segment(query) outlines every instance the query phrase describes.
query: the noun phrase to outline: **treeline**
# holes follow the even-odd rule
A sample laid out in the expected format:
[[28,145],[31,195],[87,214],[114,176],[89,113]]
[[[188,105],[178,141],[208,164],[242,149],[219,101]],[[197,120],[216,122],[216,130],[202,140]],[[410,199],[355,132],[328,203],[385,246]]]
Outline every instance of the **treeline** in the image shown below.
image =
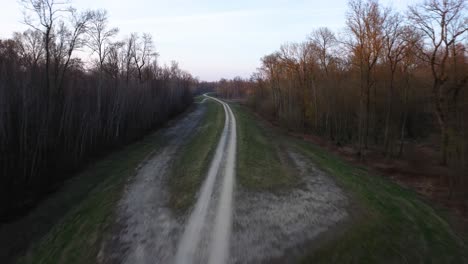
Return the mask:
[[249,80],[245,80],[240,77],[236,77],[231,80],[222,79],[216,83],[216,91],[218,95],[224,98],[238,99],[248,97],[252,94],[254,86],[253,82]]
[[202,82],[198,82],[196,86],[194,87],[193,94],[196,95],[202,95],[202,94],[215,92],[215,90],[217,86],[217,82],[212,82],[200,81]]
[[103,10],[80,12],[64,3],[51,0],[22,0],[26,12],[25,21],[31,28],[22,33],[15,33],[12,39],[0,40],[0,215],[3,220],[32,204],[45,193],[53,190],[68,176],[96,156],[140,138],[186,108],[192,101],[190,90],[194,82],[191,75],[181,70],[175,62],[169,67],[160,67],[157,63],[157,54],[150,34],[139,35],[135,33],[123,40],[115,40],[118,29],[109,26],[107,13]]
[[[450,178],[452,184],[459,183],[466,175],[468,160],[468,90],[468,16],[466,0],[431,0],[409,8],[405,13],[399,13],[372,0],[350,0],[346,15],[346,29],[338,34],[326,28],[320,28],[313,31],[304,42],[284,44],[279,50],[262,58],[261,68],[252,76],[251,81],[255,86],[249,101],[257,111],[291,128],[308,131],[326,137],[340,145],[345,144],[355,144],[357,154],[364,159],[369,148],[377,149],[388,157],[402,156],[407,139],[426,139],[433,134],[437,134],[441,163],[457,169],[459,176]],[[228,85],[221,85],[220,90],[228,89]],[[227,90],[220,93],[227,96]],[[229,85],[235,85],[235,81],[231,81]]]

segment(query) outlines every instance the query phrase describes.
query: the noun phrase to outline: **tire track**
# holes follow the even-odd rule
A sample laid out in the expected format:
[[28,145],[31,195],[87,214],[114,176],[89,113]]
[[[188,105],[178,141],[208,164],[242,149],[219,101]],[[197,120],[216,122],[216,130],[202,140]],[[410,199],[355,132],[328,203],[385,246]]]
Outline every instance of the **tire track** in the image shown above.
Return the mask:
[[233,194],[235,181],[235,165],[237,141],[236,124],[236,119],[231,109],[227,104],[215,99],[216,100],[224,104],[230,117],[230,131],[229,144],[227,147],[227,155],[225,165],[224,178],[221,191],[221,196],[219,200],[215,223],[215,227],[212,240],[212,243],[210,247],[210,255],[208,263],[212,264],[225,263],[228,258],[229,252],[229,243],[231,235],[233,198]]
[[206,99],[211,99],[219,103],[223,106],[225,113],[225,124],[205,181],[202,186],[200,193],[194,208],[186,224],[186,227],[178,245],[174,263],[180,264],[193,263],[195,259],[195,253],[199,247],[202,234],[202,230],[212,231],[208,228],[202,229],[207,222],[207,217],[208,211],[213,202],[213,196],[217,175],[221,174],[223,178],[215,219],[215,226],[211,238],[211,242],[208,249],[209,255],[208,263],[218,264],[223,263],[227,260],[229,253],[229,243],[231,231],[232,219],[232,209],[234,186],[234,176],[236,152],[236,121],[233,113],[228,104],[205,94]]

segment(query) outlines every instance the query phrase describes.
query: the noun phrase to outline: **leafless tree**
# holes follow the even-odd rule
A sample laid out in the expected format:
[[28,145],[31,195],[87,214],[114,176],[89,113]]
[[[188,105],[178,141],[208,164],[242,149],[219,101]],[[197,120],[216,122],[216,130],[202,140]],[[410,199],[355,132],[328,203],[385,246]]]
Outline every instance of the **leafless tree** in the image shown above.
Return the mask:
[[[333,62],[334,58],[331,53],[338,43],[335,35],[330,29],[322,27],[312,32],[313,33],[309,36],[309,40],[312,44],[312,48],[315,53],[313,60],[317,60],[324,73],[324,80],[327,84],[325,85],[323,93],[327,96],[329,102],[334,95],[331,92],[330,85],[336,85],[336,79],[332,77],[331,78],[330,67]],[[326,108],[326,125],[325,130],[329,131],[331,137],[333,138],[333,131],[330,124],[330,113],[332,110],[332,105],[327,103]],[[318,109],[315,110],[318,112]],[[315,96],[316,98],[319,96]]]
[[388,65],[389,71],[389,76],[388,95],[385,121],[384,142],[384,151],[388,156],[391,151],[389,150],[390,144],[390,131],[391,117],[392,115],[394,102],[395,76],[397,68],[405,55],[405,51],[408,45],[409,40],[404,37],[405,30],[403,18],[399,13],[393,13],[392,11],[388,11],[389,13],[383,26],[384,36],[384,59]]
[[90,38],[86,45],[90,48],[93,53],[97,54],[98,58],[98,63],[100,71],[102,71],[104,63],[110,51],[112,44],[112,39],[119,32],[118,28],[108,28],[108,15],[106,10],[96,10],[91,15],[90,22],[88,27],[87,36]]
[[98,10],[90,14],[90,21],[87,32],[87,36],[90,38],[86,45],[90,48],[93,53],[97,54],[98,58],[99,82],[98,87],[97,108],[100,113],[101,107],[101,103],[104,67],[104,63],[107,57],[112,50],[112,38],[120,31],[116,28],[108,28],[108,18],[106,10]]
[[133,48],[133,59],[138,72],[138,77],[140,82],[143,82],[142,76],[142,72],[143,68],[149,64],[152,59],[156,58],[157,54],[154,50],[154,45],[151,34],[146,33],[140,38],[136,38]]
[[328,76],[329,71],[329,67],[330,61],[332,57],[329,53],[336,44],[337,40],[335,35],[329,28],[323,27],[316,30],[309,36],[309,40],[318,48],[318,56],[321,66],[324,70]]
[[22,33],[14,33],[14,40],[20,45],[22,56],[25,60],[29,67],[36,68],[39,61],[44,55],[44,46],[43,42],[42,33],[37,30],[29,29]]
[[384,37],[382,28],[385,21],[385,14],[383,14],[377,1],[369,0],[365,2],[361,0],[351,0],[349,3],[349,10],[346,17],[347,28],[352,37],[347,43],[353,54],[356,66],[358,67],[360,74],[360,100],[359,123],[358,127],[359,131],[358,155],[362,156],[362,150],[363,144],[367,149],[370,123],[370,117],[371,89],[375,85],[373,73],[376,65],[382,53],[384,42]]
[[425,37],[429,46],[427,49],[421,50],[420,54],[430,66],[433,80],[432,89],[432,100],[436,119],[441,131],[441,147],[442,151],[441,164],[447,164],[447,153],[450,140],[448,102],[448,93],[449,87],[447,84],[449,77],[448,67],[451,50],[465,37],[468,30],[468,16],[466,12],[467,7],[465,0],[428,0],[423,3],[409,8],[408,17],[412,23]]
[[46,85],[49,91],[51,89],[50,74],[50,66],[52,39],[54,34],[53,29],[57,20],[63,12],[69,12],[70,8],[68,5],[69,2],[58,2],[54,0],[21,0],[25,10],[24,17],[24,23],[41,32],[42,32],[44,40],[45,56]]
[[132,33],[128,39],[124,42],[123,50],[122,51],[123,53],[121,57],[122,59],[123,65],[125,69],[126,78],[125,79],[128,84],[129,80],[131,74],[133,70],[133,66],[132,63],[135,56],[135,48],[136,42],[138,38],[138,34],[136,33]]
[[70,16],[68,17],[68,21],[60,21],[59,28],[55,34],[58,41],[55,45],[55,52],[54,57],[56,58],[55,65],[59,70],[55,75],[57,79],[55,85],[60,91],[62,88],[63,81],[66,71],[67,71],[72,60],[73,52],[84,46],[83,35],[87,32],[89,23],[93,14],[91,11],[79,12],[74,8],[70,8]]

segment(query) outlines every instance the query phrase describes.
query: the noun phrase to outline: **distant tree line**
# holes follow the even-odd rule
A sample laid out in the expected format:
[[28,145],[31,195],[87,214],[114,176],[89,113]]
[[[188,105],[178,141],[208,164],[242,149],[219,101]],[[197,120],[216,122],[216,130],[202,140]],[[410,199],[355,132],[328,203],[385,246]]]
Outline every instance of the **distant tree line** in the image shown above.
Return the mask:
[[[81,12],[68,5],[66,1],[42,0],[24,0],[25,22],[31,28],[21,33],[15,33],[13,38],[0,41],[0,216],[4,217],[32,204],[45,193],[50,192],[70,174],[80,168],[95,156],[138,139],[161,125],[170,118],[183,111],[192,101],[190,90],[194,83],[192,76],[181,70],[175,62],[168,67],[157,65],[157,55],[151,35],[134,33],[123,40],[115,40],[118,29],[109,26],[107,12],[103,10]],[[89,58],[84,61],[80,58]]]
[[217,82],[212,82],[200,81],[202,82],[197,82],[196,86],[194,87],[193,94],[196,95],[202,95],[202,94],[215,92],[215,90],[217,86]]
[[219,96],[226,98],[236,99],[243,98],[247,97],[251,95],[254,84],[249,80],[245,80],[240,77],[236,77],[231,80],[222,79],[216,83],[216,91]]
[[[327,28],[317,28],[304,42],[285,44],[277,51],[262,58],[262,65],[250,80],[254,85],[250,99],[251,104],[257,111],[287,127],[311,132],[328,138],[338,144],[354,144],[358,154],[363,160],[369,147],[379,148],[386,157],[402,156],[407,139],[425,138],[431,134],[439,134],[440,163],[457,169],[461,172],[449,180],[452,185],[468,180],[466,176],[468,161],[468,16],[466,0],[426,0],[421,4],[409,7],[405,15],[381,6],[375,0],[350,0],[346,15],[346,30],[337,34]],[[241,88],[234,80],[219,86],[222,95],[230,97],[230,86]]]

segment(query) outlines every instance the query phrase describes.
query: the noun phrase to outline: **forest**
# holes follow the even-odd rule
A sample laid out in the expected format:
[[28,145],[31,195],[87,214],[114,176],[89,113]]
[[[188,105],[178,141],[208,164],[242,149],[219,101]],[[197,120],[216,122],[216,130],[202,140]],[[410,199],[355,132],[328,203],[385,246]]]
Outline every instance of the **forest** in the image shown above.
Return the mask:
[[66,2],[33,0],[22,0],[25,13],[24,22],[30,27],[26,31],[15,33],[13,39],[0,39],[0,221],[8,221],[29,208],[48,193],[52,192],[73,173],[82,168],[95,158],[138,139],[164,124],[167,120],[184,111],[192,101],[191,89],[196,81],[190,74],[180,69],[175,61],[169,66],[158,65],[158,54],[151,35],[134,33],[123,39],[117,39],[118,29],[109,25],[107,12],[103,10],[79,11]]
[[276,51],[261,58],[261,67],[248,79],[236,78],[232,80],[223,80],[218,83],[218,93],[227,98],[247,98],[247,102],[256,112],[289,130],[310,133],[330,141],[339,147],[350,145],[360,160],[365,160],[371,151],[380,153],[386,159],[406,159],[405,148],[408,144],[426,144],[437,152],[437,163],[452,170],[446,179],[451,189],[467,185],[468,147],[468,90],[468,14],[465,0],[436,1],[425,1],[400,12],[384,6],[373,0],[350,0],[346,12],[346,27],[341,31],[335,32],[325,27],[317,28],[301,43],[286,43]]
[[263,1],[125,1],[20,0],[2,3],[0,32],[0,263],[212,263],[468,263],[468,0],[405,0]]

